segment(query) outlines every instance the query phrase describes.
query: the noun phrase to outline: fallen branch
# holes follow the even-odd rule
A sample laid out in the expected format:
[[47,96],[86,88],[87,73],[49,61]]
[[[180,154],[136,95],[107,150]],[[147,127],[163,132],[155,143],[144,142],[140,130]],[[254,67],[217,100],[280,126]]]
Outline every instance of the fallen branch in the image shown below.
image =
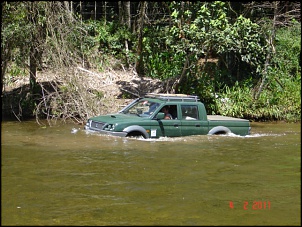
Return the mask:
[[120,87],[120,89],[135,96],[138,97],[139,97],[141,96],[130,91]]
[[76,67],[79,69],[83,71],[96,76],[102,79],[103,79],[101,76],[95,73],[81,67]]

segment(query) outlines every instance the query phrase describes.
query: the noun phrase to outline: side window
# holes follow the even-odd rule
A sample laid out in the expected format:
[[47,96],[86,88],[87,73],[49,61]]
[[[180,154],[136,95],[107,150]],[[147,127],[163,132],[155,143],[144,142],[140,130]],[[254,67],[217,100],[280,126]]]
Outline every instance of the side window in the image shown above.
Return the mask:
[[195,105],[181,105],[182,117],[183,120],[196,120],[200,119],[198,117],[198,107]]
[[170,105],[170,114],[171,114],[173,119],[178,119],[177,112],[177,105]]

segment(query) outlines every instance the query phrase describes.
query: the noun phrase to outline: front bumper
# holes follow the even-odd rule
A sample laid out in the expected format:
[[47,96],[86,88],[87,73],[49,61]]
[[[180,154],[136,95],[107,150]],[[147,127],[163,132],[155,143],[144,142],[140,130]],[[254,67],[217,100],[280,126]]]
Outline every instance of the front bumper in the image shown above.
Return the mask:
[[88,131],[97,132],[101,134],[108,135],[116,136],[121,137],[125,137],[127,136],[127,132],[120,132],[110,131],[98,129],[93,129],[87,126],[85,126],[84,129]]

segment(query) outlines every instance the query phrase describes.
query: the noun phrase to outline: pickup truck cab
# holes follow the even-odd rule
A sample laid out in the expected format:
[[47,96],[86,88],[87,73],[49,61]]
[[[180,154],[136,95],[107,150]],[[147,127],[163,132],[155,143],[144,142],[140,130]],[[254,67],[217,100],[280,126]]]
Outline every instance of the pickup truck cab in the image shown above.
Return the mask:
[[[207,115],[206,110],[204,105],[197,96],[180,94],[162,94],[148,93],[143,97],[137,98],[118,112],[117,113],[98,116],[89,118],[85,126],[85,130],[96,131],[100,133],[123,137],[141,137],[146,138],[173,137],[196,135],[212,135],[232,133],[243,136],[250,134],[251,129],[249,120],[217,115]],[[169,112],[172,116],[172,119],[164,119],[165,115],[161,110],[165,106],[169,108]]]

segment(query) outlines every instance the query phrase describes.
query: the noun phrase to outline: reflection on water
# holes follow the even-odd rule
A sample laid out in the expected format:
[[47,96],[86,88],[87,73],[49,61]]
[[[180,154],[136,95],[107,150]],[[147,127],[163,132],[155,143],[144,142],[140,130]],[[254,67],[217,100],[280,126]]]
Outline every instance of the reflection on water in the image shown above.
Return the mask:
[[77,126],[68,124],[52,127],[41,127],[34,122],[2,122],[2,147],[1,168],[2,197],[1,201],[2,225],[301,225],[301,186],[300,182],[301,172],[301,155],[300,124],[272,123],[252,123],[252,133],[248,136],[227,135],[223,136],[197,136],[140,140],[107,136],[87,132]]

